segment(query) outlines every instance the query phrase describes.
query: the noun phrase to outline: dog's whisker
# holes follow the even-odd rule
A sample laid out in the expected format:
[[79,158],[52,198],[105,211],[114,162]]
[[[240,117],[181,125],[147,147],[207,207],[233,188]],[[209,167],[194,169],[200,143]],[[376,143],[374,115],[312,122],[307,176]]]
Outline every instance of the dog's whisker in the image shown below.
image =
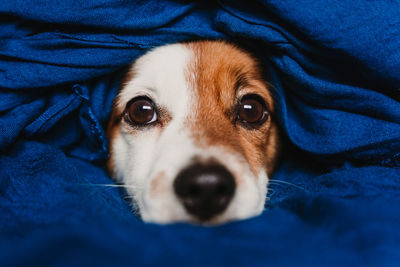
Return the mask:
[[282,185],[287,185],[295,187],[304,191],[307,191],[304,188],[298,185],[288,182],[280,180],[273,180],[269,181],[269,184]]
[[130,205],[131,209],[131,212],[136,216],[140,216],[140,211],[139,206],[136,201],[135,196],[131,195],[125,195],[127,196],[123,196],[123,200],[128,201]]
[[138,205],[135,201],[130,203],[131,205],[131,212],[136,216],[140,216],[140,210]]
[[267,193],[266,201],[270,200],[273,195],[275,194],[275,190],[271,189],[269,189],[268,188]]
[[82,184],[80,185],[92,186],[109,187],[126,188],[135,188],[139,189],[143,188],[143,187],[135,185],[128,185],[112,184]]

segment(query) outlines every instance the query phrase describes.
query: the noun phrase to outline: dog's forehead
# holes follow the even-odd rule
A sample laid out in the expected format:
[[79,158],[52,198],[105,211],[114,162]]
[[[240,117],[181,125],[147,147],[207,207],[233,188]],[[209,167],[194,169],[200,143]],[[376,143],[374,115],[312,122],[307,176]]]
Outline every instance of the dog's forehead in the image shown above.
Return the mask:
[[187,102],[188,98],[188,86],[185,71],[189,63],[193,57],[193,52],[182,44],[173,44],[156,48],[139,58],[132,66],[128,73],[118,98],[118,103],[121,109],[131,99],[140,95],[146,95],[152,98],[158,105],[167,107],[172,113],[177,108],[177,104]]
[[225,108],[238,100],[238,96],[250,93],[257,94],[264,98],[268,105],[272,111],[273,105],[271,95],[262,78],[261,71],[257,60],[248,53],[233,45],[224,42],[206,41],[189,43],[186,45],[192,52],[193,57],[187,67],[187,72],[191,74],[186,76],[191,88],[193,88],[199,101],[206,99],[208,100],[203,104],[212,103]]
[[164,106],[172,112],[193,105],[190,101],[195,101],[206,94],[211,97],[221,99],[224,104],[233,100],[237,89],[242,86],[247,86],[246,82],[260,80],[257,64],[251,56],[232,45],[222,42],[203,41],[203,42],[173,44],[159,47],[145,54],[134,63],[127,75],[118,99],[121,111],[129,100],[139,95],[147,95],[155,99],[158,105]]

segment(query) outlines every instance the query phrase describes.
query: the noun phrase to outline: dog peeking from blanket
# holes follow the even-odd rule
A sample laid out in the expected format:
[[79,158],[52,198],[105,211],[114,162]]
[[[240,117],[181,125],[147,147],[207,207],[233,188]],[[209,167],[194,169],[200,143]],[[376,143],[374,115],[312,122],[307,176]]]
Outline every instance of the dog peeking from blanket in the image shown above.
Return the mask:
[[144,221],[158,223],[187,222],[204,225],[213,225],[258,215],[264,210],[268,182],[275,165],[279,148],[278,128],[274,118],[274,103],[269,86],[263,81],[260,68],[256,60],[248,53],[231,44],[221,41],[198,41],[168,45],[156,48],[137,59],[131,66],[124,80],[120,91],[115,100],[108,128],[108,136],[110,140],[110,156],[107,166],[112,177],[125,188]]

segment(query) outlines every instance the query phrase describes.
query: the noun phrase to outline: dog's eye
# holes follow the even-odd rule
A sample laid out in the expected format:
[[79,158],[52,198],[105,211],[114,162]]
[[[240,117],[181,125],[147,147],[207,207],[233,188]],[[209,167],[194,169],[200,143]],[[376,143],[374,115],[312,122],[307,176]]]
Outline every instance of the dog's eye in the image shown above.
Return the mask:
[[146,97],[138,97],[133,99],[127,104],[126,111],[127,118],[129,122],[130,123],[136,125],[144,125],[149,124],[156,121],[157,119],[157,114],[155,106],[152,100]]
[[242,123],[251,126],[256,126],[261,124],[265,122],[268,118],[268,111],[266,107],[265,103],[261,97],[257,95],[253,94],[249,94],[244,96],[241,100],[238,106],[237,113],[237,119]]

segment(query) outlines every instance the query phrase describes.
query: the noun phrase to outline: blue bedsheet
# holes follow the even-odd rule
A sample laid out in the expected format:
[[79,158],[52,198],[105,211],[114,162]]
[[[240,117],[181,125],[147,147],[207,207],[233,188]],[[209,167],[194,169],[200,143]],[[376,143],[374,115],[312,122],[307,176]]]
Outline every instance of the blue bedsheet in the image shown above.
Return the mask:
[[[340,266],[396,266],[400,262],[400,1],[329,0],[207,1],[162,1],[88,0],[34,1],[11,0],[1,2],[0,9],[0,265],[51,265],[56,266],[123,265],[264,266]],[[104,131],[112,100],[118,89],[119,81],[127,64],[149,49],[167,43],[205,38],[230,40],[241,44],[261,59],[267,78],[274,84],[280,125],[288,143],[281,163],[273,179],[265,212],[260,217],[210,228],[181,224],[162,226],[145,224],[132,214],[131,208],[117,188],[100,186],[113,183],[103,169],[107,153],[107,142]]]

